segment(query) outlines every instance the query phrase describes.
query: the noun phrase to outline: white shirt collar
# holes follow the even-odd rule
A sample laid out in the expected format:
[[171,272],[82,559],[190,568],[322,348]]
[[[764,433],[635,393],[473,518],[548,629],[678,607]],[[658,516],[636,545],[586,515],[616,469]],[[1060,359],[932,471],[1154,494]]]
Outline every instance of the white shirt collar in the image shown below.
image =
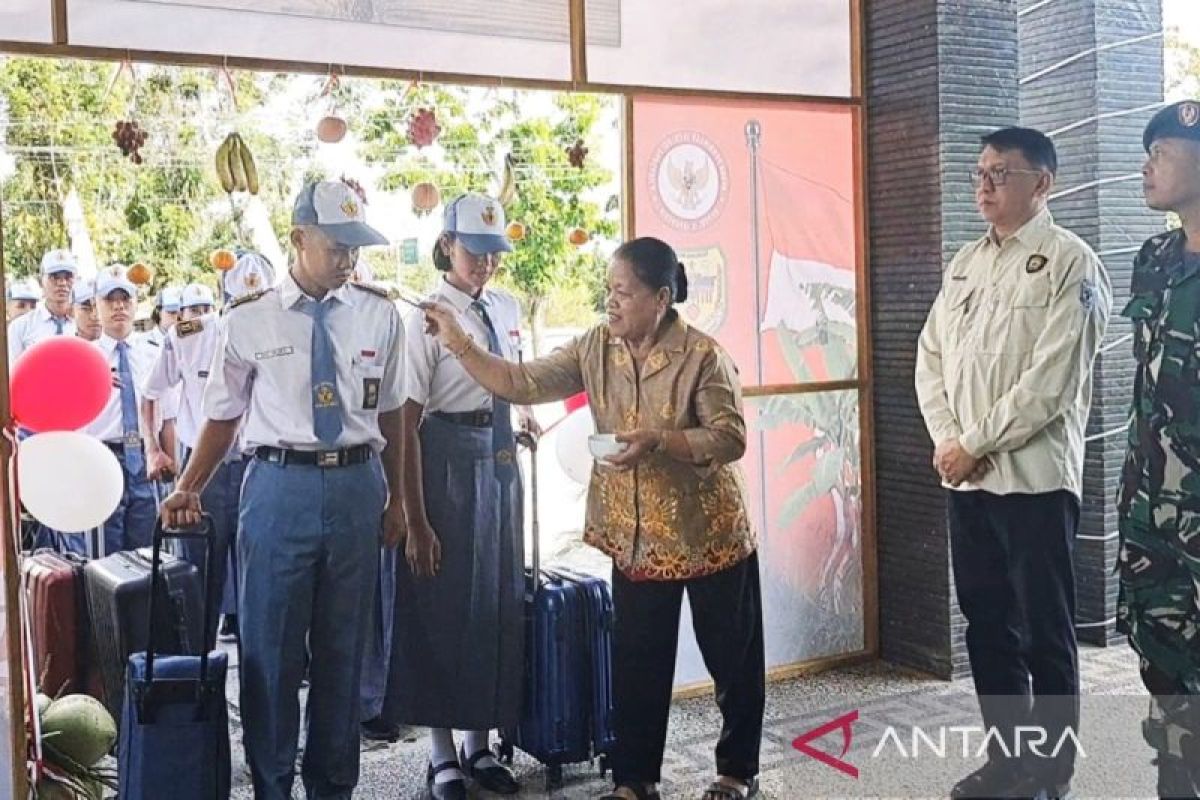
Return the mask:
[[[36,315],[35,320],[40,323],[56,319],[55,315],[51,313],[44,299],[43,301],[39,302],[32,313]],[[69,312],[66,316],[58,318],[69,322],[73,320]]]
[[489,291],[486,287],[477,298],[459,289],[443,277],[440,287],[439,292],[458,312],[463,313],[469,309],[474,302],[478,301],[486,307],[490,305]]
[[[278,287],[283,307],[289,309],[295,307],[302,298],[312,302],[316,302],[314,298],[308,296],[296,282],[289,269],[284,275]],[[344,284],[337,289],[327,293],[326,299],[332,298],[352,307],[356,304],[353,300],[352,290],[349,284]]]
[[123,341],[132,349],[135,341],[135,335],[132,333],[123,340],[117,340],[106,333],[102,332],[100,337],[95,343],[107,354],[111,355],[116,349],[118,342]]

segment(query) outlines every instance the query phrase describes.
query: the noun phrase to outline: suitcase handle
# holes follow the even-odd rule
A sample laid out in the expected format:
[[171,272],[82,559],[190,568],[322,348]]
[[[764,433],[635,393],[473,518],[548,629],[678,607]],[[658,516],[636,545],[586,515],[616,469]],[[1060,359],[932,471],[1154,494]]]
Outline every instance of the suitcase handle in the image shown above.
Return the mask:
[[205,572],[203,636],[200,645],[200,686],[206,686],[208,674],[208,664],[207,631],[209,631],[214,577],[212,566],[215,530],[215,525],[211,515],[204,512],[199,526],[189,529],[165,529],[160,516],[156,521],[152,542],[152,559],[148,613],[148,634],[146,656],[146,682],[148,694],[153,691],[154,683],[153,674],[155,654],[156,615],[155,611],[159,582],[163,580],[161,574],[161,562],[162,544],[165,539],[184,539],[191,538],[203,540],[205,544]]

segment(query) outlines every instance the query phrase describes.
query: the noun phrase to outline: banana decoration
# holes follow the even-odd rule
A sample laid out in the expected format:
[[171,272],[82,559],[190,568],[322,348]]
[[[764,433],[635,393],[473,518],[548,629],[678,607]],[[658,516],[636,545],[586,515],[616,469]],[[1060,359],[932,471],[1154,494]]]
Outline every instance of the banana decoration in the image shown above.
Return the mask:
[[502,185],[500,191],[497,196],[498,201],[503,207],[507,207],[517,197],[517,190],[515,168],[515,161],[511,153],[505,155]]
[[259,175],[251,151],[238,134],[234,132],[229,134],[219,147],[215,157],[215,166],[222,189],[228,193],[240,191],[256,195],[260,188]]

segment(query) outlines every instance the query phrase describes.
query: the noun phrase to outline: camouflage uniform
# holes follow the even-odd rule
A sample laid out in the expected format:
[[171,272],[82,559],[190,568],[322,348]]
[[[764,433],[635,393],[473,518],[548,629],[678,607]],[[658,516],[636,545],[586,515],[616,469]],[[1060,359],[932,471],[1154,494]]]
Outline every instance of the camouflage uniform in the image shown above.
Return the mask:
[[1132,298],[1121,313],[1134,324],[1134,352],[1137,362],[1132,413],[1118,504],[1120,532],[1118,630],[1129,635],[1130,643],[1141,657],[1143,678],[1154,697],[1150,718],[1144,725],[1145,738],[1161,755],[1183,760],[1183,764],[1200,764],[1199,706],[1187,697],[1200,694],[1200,254],[1186,254],[1183,230],[1175,230],[1149,239],[1133,262]]

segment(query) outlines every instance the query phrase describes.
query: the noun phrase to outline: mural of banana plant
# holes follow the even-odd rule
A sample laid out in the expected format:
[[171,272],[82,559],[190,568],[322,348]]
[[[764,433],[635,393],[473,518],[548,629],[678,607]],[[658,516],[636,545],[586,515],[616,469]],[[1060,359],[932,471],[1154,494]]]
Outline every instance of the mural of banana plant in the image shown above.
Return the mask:
[[[760,403],[759,426],[765,430],[795,425],[810,430],[812,435],[793,450],[784,466],[812,458],[808,482],[797,487],[780,508],[770,527],[785,531],[816,502],[828,496],[834,506],[834,533],[832,546],[823,554],[815,596],[808,598],[822,613],[816,615],[826,634],[818,637],[827,647],[836,648],[835,640],[856,639],[861,635],[862,596],[861,571],[861,513],[862,509],[860,427],[857,392],[836,391],[824,393],[767,397]],[[803,330],[776,329],[786,359],[797,383],[812,382],[830,376],[852,376],[856,371],[856,331],[850,326],[830,321],[820,313],[816,322]],[[803,288],[819,310],[832,301],[853,312],[854,294],[827,284],[809,284]],[[813,366],[822,365],[819,374]]]

